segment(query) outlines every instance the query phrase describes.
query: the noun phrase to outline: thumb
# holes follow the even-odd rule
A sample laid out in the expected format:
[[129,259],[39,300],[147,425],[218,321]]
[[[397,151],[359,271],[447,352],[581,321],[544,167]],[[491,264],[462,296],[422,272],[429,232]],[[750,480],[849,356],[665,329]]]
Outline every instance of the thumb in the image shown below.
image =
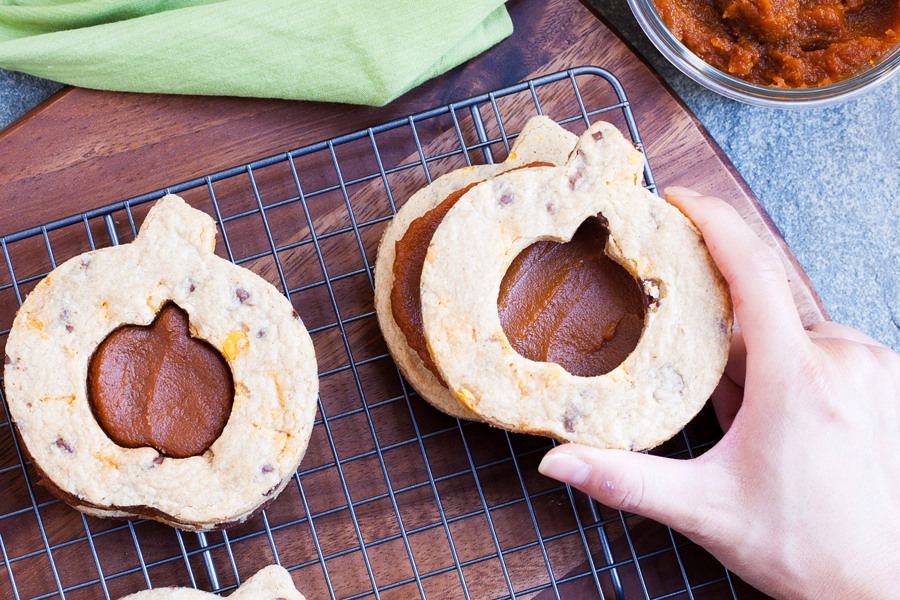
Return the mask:
[[691,537],[706,537],[707,532],[701,530],[706,519],[702,513],[702,503],[698,501],[702,491],[700,483],[701,466],[692,461],[677,460],[623,450],[602,450],[576,444],[565,444],[550,451],[543,459],[538,468],[539,472],[577,488],[607,506],[647,517],[669,526]]

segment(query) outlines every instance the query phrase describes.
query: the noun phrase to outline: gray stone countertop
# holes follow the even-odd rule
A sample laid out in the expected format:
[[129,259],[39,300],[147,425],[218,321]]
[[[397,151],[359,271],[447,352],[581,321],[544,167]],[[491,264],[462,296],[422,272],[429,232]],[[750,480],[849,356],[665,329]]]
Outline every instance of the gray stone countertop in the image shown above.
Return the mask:
[[[590,0],[597,10],[649,61],[703,123],[765,207],[810,278],[833,319],[856,328],[900,351],[900,178],[900,77],[861,98],[832,108],[789,111],[759,108],[728,100],[709,91],[679,73],[657,52],[638,26],[624,0]],[[60,85],[0,69],[0,129],[8,125],[58,89]]]

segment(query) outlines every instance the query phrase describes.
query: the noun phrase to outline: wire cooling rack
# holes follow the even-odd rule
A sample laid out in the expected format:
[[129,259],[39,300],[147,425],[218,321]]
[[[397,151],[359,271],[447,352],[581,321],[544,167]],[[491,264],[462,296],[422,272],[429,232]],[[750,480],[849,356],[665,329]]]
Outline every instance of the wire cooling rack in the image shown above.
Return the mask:
[[[113,599],[143,589],[177,585],[227,593],[268,563],[285,566],[306,598],[539,598],[751,598],[760,596],[687,539],[653,521],[607,508],[537,473],[536,466],[553,443],[544,438],[506,433],[481,424],[457,421],[433,410],[402,380],[379,334],[373,307],[373,264],[380,234],[402,201],[439,175],[461,166],[503,160],[524,123],[535,114],[546,114],[578,135],[596,118],[611,121],[642,145],[631,109],[619,82],[605,70],[582,66],[220,172],[1,238],[6,273],[0,269],[0,346],[4,346],[16,310],[33,286],[60,262],[87,250],[131,241],[151,203],[170,191],[215,217],[220,232],[217,253],[261,275],[287,295],[307,325],[316,346],[320,383],[319,411],[308,451],[291,485],[266,509],[242,525],[210,534],[185,533],[151,521],[108,521],[82,515],[47,494],[22,452],[5,403],[0,432],[0,594],[4,599]],[[709,411],[702,412],[681,434],[653,452],[683,458],[699,455],[721,436]],[[644,173],[646,187],[656,190],[649,164]]]

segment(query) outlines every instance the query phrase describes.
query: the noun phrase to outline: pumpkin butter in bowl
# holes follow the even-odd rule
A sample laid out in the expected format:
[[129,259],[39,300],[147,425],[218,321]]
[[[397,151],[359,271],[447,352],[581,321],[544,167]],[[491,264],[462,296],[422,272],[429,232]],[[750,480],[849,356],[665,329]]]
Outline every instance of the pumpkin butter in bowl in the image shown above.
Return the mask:
[[791,108],[826,106],[850,100],[888,81],[900,71],[900,3],[892,0],[627,0],[643,30],[664,56],[689,77],[718,93],[737,100],[768,107]]

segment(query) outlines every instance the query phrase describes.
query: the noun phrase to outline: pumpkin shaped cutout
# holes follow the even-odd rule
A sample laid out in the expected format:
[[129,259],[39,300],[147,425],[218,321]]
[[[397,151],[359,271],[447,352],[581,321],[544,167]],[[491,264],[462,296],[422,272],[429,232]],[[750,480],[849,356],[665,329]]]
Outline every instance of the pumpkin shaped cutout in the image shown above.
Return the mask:
[[[316,411],[318,385],[316,361],[311,338],[288,300],[273,286],[251,272],[214,255],[215,222],[174,195],[166,195],[150,211],[133,243],[92,251],[70,259],[49,274],[31,292],[17,314],[6,347],[5,385],[10,411],[25,448],[50,491],[72,506],[93,516],[121,518],[146,517],[186,530],[205,531],[244,521],[283,489],[295,472],[308,444]],[[95,350],[111,333],[124,326],[150,326],[162,307],[173,302],[188,315],[190,335],[209,344],[225,359],[233,377],[234,400],[225,427],[206,452],[184,458],[171,458],[148,446],[126,448],[113,442],[96,420],[87,394],[88,367]]]
[[[476,165],[452,171],[436,179],[429,185],[416,192],[400,209],[384,232],[378,248],[375,271],[375,303],[378,322],[390,352],[405,378],[421,396],[436,408],[454,417],[472,420],[482,419],[461,404],[445,385],[426,365],[418,349],[412,346],[409,337],[421,335],[420,331],[413,332],[407,323],[401,323],[395,316],[398,297],[398,261],[410,261],[408,268],[418,268],[421,273],[421,257],[409,255],[420,252],[415,241],[408,241],[411,229],[424,217],[454,195],[465,191],[467,187],[500,174],[536,163],[563,164],[575,145],[578,138],[547,117],[539,116],[529,120],[517,138],[506,161],[496,164]],[[418,302],[418,287],[403,290],[404,302]],[[417,277],[404,287],[418,286]],[[420,317],[416,326],[421,330]],[[421,310],[416,306],[409,311]]]
[[[644,157],[613,125],[600,122],[587,129],[566,163],[559,167],[540,167],[501,174],[470,189],[448,212],[432,237],[421,275],[422,318],[428,349],[450,390],[462,405],[486,422],[508,430],[541,435],[606,448],[641,450],[656,446],[674,435],[702,408],[723,373],[730,343],[733,310],[727,286],[694,226],[680,211],[639,186]],[[616,368],[603,375],[584,377],[573,375],[555,363],[528,360],[514,351],[500,323],[497,302],[502,278],[515,257],[531,244],[542,241],[567,242],[587,219],[601,215],[609,232],[604,252],[636,278],[647,298],[644,325],[635,348]]]

